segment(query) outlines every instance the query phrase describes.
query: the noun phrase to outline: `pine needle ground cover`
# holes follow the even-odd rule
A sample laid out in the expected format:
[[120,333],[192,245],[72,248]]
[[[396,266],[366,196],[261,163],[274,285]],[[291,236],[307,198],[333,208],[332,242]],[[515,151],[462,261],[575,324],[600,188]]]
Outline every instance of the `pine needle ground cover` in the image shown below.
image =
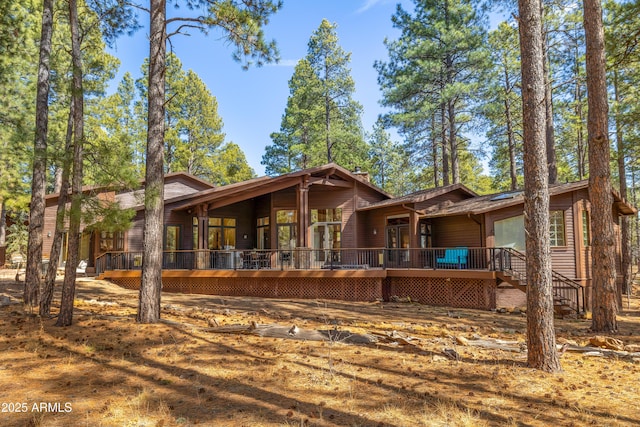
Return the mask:
[[[338,301],[300,301],[171,294],[163,294],[162,324],[136,325],[137,293],[102,281],[79,280],[73,327],[54,327],[55,319],[39,319],[18,303],[23,287],[6,278],[0,282],[0,297],[6,304],[0,308],[0,426],[281,426],[585,426],[628,426],[640,424],[640,361],[621,352],[599,356],[566,350],[561,359],[564,373],[551,375],[527,368],[524,347],[526,322],[523,314],[440,308],[404,302],[347,303]],[[215,333],[222,327],[257,325],[278,325],[313,330],[329,330],[403,338],[367,344],[263,337],[245,333]],[[614,336],[632,350],[640,344],[640,309],[638,297],[626,302],[620,317],[620,333]],[[560,319],[555,322],[559,341],[579,346],[588,345],[590,320]],[[484,348],[468,344],[478,339],[511,344],[511,348]]]

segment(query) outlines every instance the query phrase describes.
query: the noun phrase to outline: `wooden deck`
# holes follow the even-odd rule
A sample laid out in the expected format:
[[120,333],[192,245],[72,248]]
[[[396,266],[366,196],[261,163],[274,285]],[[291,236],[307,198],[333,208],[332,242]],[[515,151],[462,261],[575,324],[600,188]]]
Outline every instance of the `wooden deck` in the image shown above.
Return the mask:
[[[483,309],[487,310],[496,308],[496,273],[492,271],[462,270],[387,269],[351,270],[177,270],[162,270],[163,292],[173,292],[230,296],[248,296],[270,298],[315,299],[358,301],[394,300],[394,297],[430,305]],[[129,289],[139,289],[141,277],[140,270],[112,270],[101,274],[99,278],[108,280]]]

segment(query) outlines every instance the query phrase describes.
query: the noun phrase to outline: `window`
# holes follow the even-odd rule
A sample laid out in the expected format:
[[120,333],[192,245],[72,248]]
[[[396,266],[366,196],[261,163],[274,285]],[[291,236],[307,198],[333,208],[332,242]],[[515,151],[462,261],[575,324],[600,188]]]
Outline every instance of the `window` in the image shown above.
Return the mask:
[[342,208],[336,208],[334,209],[311,209],[311,222],[312,224],[320,222],[326,223],[333,222],[342,222]]
[[431,237],[431,223],[423,221],[419,223],[420,231],[420,248],[427,248],[432,246]]
[[582,229],[583,245],[586,247],[590,246],[591,242],[590,237],[590,220],[589,213],[587,210],[583,210],[582,213]]
[[526,250],[525,240],[524,219],[523,215],[518,216],[512,217],[497,221],[494,223],[495,243],[495,247],[508,247],[520,250]]
[[199,232],[198,227],[199,221],[197,217],[192,218],[192,228],[193,244],[192,248],[197,250],[198,246]]
[[555,247],[566,246],[565,235],[564,211],[550,211],[550,246]]
[[114,232],[102,231],[100,234],[100,241],[99,246],[101,252],[116,251],[124,251],[124,232],[120,231]]
[[164,247],[165,251],[175,251],[180,249],[180,235],[181,227],[178,225],[165,225],[165,230]]
[[[326,209],[311,209],[312,237],[312,247],[315,249],[341,249],[342,208],[330,208]],[[339,257],[338,253],[335,257]]]
[[269,221],[269,217],[262,217],[257,219],[257,249],[269,249],[269,236],[270,232]]
[[236,245],[236,218],[209,218],[208,233],[208,246],[210,250],[230,249],[234,249]]
[[278,210],[276,213],[277,226],[278,248],[276,249],[295,249],[297,242],[297,212],[294,210]]

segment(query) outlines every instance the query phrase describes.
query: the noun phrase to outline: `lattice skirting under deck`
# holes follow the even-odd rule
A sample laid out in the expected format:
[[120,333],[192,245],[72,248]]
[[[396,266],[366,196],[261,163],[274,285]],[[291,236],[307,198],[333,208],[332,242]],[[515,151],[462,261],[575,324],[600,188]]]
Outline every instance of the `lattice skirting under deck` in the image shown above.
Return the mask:
[[[268,298],[321,299],[352,301],[372,301],[380,299],[388,300],[391,296],[408,297],[413,301],[430,305],[482,309],[486,310],[496,308],[496,281],[479,279],[412,277],[362,278],[271,278],[267,277],[257,278],[182,278],[171,277],[163,279],[163,291],[172,292],[232,296],[247,296]],[[128,289],[139,289],[140,278],[111,278],[113,282]]]
[[408,297],[413,301],[429,305],[465,308],[485,309],[487,310],[496,308],[496,284],[494,280],[451,278],[400,277],[387,277],[384,292],[387,297],[396,296],[402,298]]
[[[373,301],[381,298],[382,278],[266,278],[163,278],[163,291],[171,292],[232,296],[247,296],[269,298],[317,299],[328,299],[350,301]],[[139,289],[140,278],[114,278],[110,280],[127,289]]]

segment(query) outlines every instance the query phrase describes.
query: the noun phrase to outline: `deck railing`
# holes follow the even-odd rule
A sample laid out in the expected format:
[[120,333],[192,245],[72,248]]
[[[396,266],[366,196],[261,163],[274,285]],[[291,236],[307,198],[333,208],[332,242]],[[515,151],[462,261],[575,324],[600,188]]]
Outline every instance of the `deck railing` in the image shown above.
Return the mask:
[[[201,250],[167,251],[163,253],[163,269],[188,270],[256,270],[266,269],[287,270],[294,269],[298,270],[377,269],[431,269],[501,270],[510,263],[510,254],[501,248],[414,248],[392,249],[387,248],[323,249],[296,248],[289,250]],[[110,252],[100,256],[96,262],[96,270],[98,274],[112,270],[138,270],[142,268],[143,252]]]
[[[585,310],[585,288],[575,281],[553,270],[552,271],[552,285],[554,298],[566,305],[577,314],[582,314]],[[526,268],[526,255],[514,249],[505,248],[503,252],[504,259],[509,261],[498,271],[505,271],[520,281],[523,285],[527,285]]]

